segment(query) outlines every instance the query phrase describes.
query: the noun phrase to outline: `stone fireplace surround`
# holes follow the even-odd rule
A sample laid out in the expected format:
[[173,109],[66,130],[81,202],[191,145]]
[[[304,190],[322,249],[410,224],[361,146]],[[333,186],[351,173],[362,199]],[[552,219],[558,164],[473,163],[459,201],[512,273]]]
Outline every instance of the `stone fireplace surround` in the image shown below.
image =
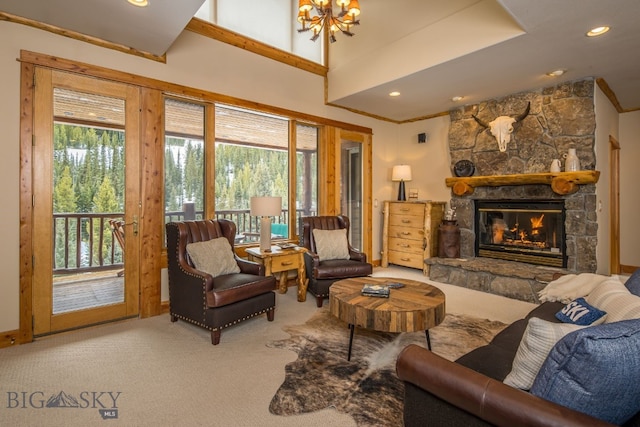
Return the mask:
[[[537,293],[559,272],[596,272],[597,222],[595,184],[582,185],[576,193],[562,196],[554,193],[548,184],[477,187],[472,194],[464,196],[452,195],[451,206],[455,208],[461,233],[461,259],[432,258],[428,260],[431,280],[442,282],[538,303]],[[452,167],[459,160],[467,159],[475,163],[475,176],[537,173],[548,172],[553,159],[562,159],[569,148],[575,148],[583,170],[595,170],[595,135],[594,80],[588,79],[507,96],[450,111],[449,149]],[[564,200],[566,212],[566,247],[568,259],[566,269],[532,265],[520,262],[475,258],[474,202],[481,199],[488,200],[508,199],[527,200]],[[473,119],[472,113],[487,122],[501,115],[517,116],[525,110],[529,101],[531,105],[530,115],[516,125],[506,152],[500,152],[496,139]]]

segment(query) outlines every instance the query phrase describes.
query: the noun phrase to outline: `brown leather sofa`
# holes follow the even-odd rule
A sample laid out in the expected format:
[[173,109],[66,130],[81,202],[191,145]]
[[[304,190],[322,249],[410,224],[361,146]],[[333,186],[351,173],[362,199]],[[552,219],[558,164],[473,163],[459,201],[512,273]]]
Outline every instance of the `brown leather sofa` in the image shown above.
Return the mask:
[[308,289],[316,298],[317,307],[322,307],[324,298],[329,297],[329,288],[336,281],[347,278],[369,276],[372,272],[372,265],[367,262],[366,254],[357,250],[348,244],[350,259],[341,259],[320,261],[317,253],[315,241],[313,237],[313,229],[327,230],[346,229],[348,234],[350,225],[349,218],[343,215],[337,216],[316,216],[302,217],[302,239],[301,243],[308,251],[304,254],[306,274],[309,280]]
[[276,282],[274,276],[265,276],[265,269],[262,265],[242,259],[233,254],[241,272],[214,277],[195,268],[186,251],[187,244],[209,240],[220,237],[226,237],[233,251],[236,227],[232,221],[221,219],[218,220],[205,220],[166,223],[170,306],[171,321],[184,320],[210,330],[212,344],[217,345],[220,341],[221,330],[251,317],[266,313],[269,321],[274,320]]
[[[487,345],[476,349],[451,362],[419,346],[410,345],[401,352],[396,363],[397,375],[405,384],[404,413],[404,426],[556,426],[560,427],[583,426],[608,426],[612,425],[593,417],[543,399],[507,385],[502,382],[511,370],[513,361],[530,317],[537,317],[548,321],[559,322],[554,315],[565,305],[557,302],[545,302],[530,312],[526,317],[515,322],[502,331]],[[625,426],[640,426],[640,414],[636,414]]]

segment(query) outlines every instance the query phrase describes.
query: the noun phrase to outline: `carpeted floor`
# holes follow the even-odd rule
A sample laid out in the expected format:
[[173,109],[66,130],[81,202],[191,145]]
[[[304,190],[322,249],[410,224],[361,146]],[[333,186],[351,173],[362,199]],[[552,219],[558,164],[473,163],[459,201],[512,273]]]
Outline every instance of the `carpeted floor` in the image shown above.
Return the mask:
[[[295,351],[266,345],[290,338],[287,327],[302,325],[318,312],[314,298],[308,297],[305,303],[297,303],[295,288],[283,295],[278,294],[275,322],[268,322],[265,316],[250,319],[224,331],[220,345],[212,346],[208,331],[183,322],[170,323],[168,314],[141,320],[128,320],[42,338],[30,344],[0,349],[0,426],[205,426],[342,427],[357,426],[354,417],[333,407],[286,417],[269,412],[270,403],[286,379],[284,367],[299,358]],[[531,304],[447,285],[430,282],[441,288],[447,297],[447,311],[509,323],[531,310]],[[393,267],[375,270],[375,275],[427,281],[419,270]],[[362,360],[364,333],[356,331],[353,361]],[[347,351],[348,330],[344,327],[345,341],[335,345],[336,353]],[[436,327],[431,338],[434,349],[438,347]],[[53,395],[58,407],[45,406]]]
[[[396,377],[395,362],[398,353],[411,342],[426,347],[426,338],[424,332],[398,334],[374,332],[356,328],[351,361],[347,361],[349,331],[346,324],[338,320],[324,307],[303,325],[288,326],[284,329],[292,337],[268,343],[269,347],[288,349],[298,353],[298,359],[285,367],[286,378],[269,405],[271,413],[279,415],[292,415],[332,408],[351,415],[359,426],[402,426],[402,409],[403,383]],[[505,327],[504,323],[455,314],[447,314],[444,322],[430,331],[433,351],[450,360],[454,360],[471,349],[484,345],[498,332]]]

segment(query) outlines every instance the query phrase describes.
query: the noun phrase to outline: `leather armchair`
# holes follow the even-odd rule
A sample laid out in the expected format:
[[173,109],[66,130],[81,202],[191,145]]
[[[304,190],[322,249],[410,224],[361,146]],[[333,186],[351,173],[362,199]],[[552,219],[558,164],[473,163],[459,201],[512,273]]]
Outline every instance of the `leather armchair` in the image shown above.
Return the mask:
[[304,254],[306,274],[309,280],[308,289],[316,298],[317,307],[322,307],[324,298],[329,297],[329,287],[336,281],[347,278],[367,276],[372,273],[372,265],[367,263],[366,254],[355,249],[348,243],[350,259],[346,260],[328,260],[320,261],[316,249],[315,241],[313,237],[313,229],[327,230],[346,229],[348,234],[350,223],[348,217],[341,215],[337,216],[318,216],[302,217],[302,244],[308,251]]
[[186,251],[187,244],[222,237],[227,238],[233,250],[236,233],[236,226],[232,221],[220,219],[218,220],[205,220],[166,223],[168,267],[171,321],[184,320],[210,330],[212,344],[217,345],[220,341],[221,330],[248,318],[266,313],[269,321],[274,320],[276,282],[274,276],[265,276],[265,269],[262,265],[242,259],[233,254],[241,272],[214,277],[195,268]]

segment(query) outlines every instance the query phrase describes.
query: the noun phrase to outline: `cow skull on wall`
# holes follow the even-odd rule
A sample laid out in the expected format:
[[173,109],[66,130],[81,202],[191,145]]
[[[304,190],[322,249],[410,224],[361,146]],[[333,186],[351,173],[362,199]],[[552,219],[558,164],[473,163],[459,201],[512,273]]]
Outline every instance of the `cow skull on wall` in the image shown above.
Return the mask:
[[480,125],[486,128],[490,128],[490,132],[496,139],[498,143],[500,152],[505,152],[507,145],[510,141],[513,130],[513,124],[521,121],[529,114],[530,108],[530,101],[522,114],[515,118],[508,116],[501,116],[488,123],[487,123],[480,119],[475,115],[471,115]]

